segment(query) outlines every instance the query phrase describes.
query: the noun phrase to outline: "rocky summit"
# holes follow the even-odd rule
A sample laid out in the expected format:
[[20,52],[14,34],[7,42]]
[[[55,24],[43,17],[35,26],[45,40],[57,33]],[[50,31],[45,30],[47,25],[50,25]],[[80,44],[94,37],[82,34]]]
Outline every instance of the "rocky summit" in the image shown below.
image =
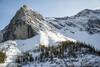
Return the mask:
[[16,14],[12,19],[9,24],[8,24],[4,30],[3,35],[3,40],[2,41],[12,40],[19,39],[26,39],[34,36],[34,34],[35,36],[37,32],[36,31],[34,28],[34,23],[31,22],[39,23],[38,22],[37,20],[43,20],[43,16],[33,11],[32,12],[32,8],[31,10],[28,6],[24,5],[16,12]]

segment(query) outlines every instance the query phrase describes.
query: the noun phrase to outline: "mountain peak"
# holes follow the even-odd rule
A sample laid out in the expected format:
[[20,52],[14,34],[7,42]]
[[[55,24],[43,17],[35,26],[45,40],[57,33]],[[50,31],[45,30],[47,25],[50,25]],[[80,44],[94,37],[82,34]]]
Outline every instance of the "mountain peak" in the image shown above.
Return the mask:
[[85,9],[83,10],[76,15],[77,16],[85,16],[93,12],[94,11],[89,9]]
[[[24,5],[17,11],[15,17],[17,15],[22,16],[25,15],[25,17],[28,13],[29,14],[33,12],[31,8],[29,6],[25,5]],[[35,12],[35,11],[34,10],[34,12]],[[17,16],[17,17],[18,17],[19,16]]]
[[36,21],[36,19],[43,20],[43,16],[37,12],[32,10],[29,6],[25,5],[23,5],[16,13],[16,15],[14,16],[17,20],[17,18],[23,20],[23,21],[32,20]]
[[9,40],[20,39],[25,39],[30,38],[36,35],[37,33],[35,27],[34,29],[34,25],[38,25],[35,23],[37,23],[39,19],[40,22],[43,18],[42,15],[41,15],[38,13],[34,11],[31,10],[33,9],[30,9],[27,5],[23,5],[16,13],[14,17],[12,19],[8,25],[5,29],[6,29],[5,33],[3,35],[3,41]]
[[26,5],[24,5],[19,9],[21,10],[25,10],[23,11],[30,10],[32,9],[28,6]]
[[23,5],[22,8],[28,8],[28,6],[27,5]]
[[93,10],[89,9],[85,9],[81,11],[76,15],[74,16],[78,17],[82,16],[80,17],[85,16],[90,17],[88,16],[92,17],[97,15],[100,14],[100,10]]

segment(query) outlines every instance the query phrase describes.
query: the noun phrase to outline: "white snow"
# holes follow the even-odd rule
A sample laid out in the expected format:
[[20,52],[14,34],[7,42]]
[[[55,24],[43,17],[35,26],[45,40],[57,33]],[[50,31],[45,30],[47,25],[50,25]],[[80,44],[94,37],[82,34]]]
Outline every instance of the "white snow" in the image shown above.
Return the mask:
[[33,49],[40,44],[40,36],[39,35],[35,35],[37,36],[24,40],[16,40],[16,42],[18,45],[17,46],[19,49],[20,50],[23,52],[25,52],[29,50]]
[[68,37],[66,37],[61,34],[57,32],[47,31],[49,30],[45,31],[40,31],[41,38],[40,39],[40,44],[42,44],[46,46],[51,45],[49,44],[53,44],[57,42],[67,41],[71,41],[75,42],[77,41]]
[[43,45],[48,46],[49,42],[48,39],[49,41],[48,36],[48,35],[42,31],[40,31],[40,37],[41,35],[40,40],[40,44]]
[[[72,31],[74,31],[75,33],[72,33],[70,31],[67,30],[66,31],[61,31],[61,33],[63,33],[67,37],[67,36],[71,38],[72,38],[78,41],[87,43],[87,44],[89,44],[94,47],[95,49],[100,50],[99,46],[100,47],[100,35],[99,34],[90,35],[90,34],[88,34],[87,32],[84,31],[80,31],[74,28],[72,29]],[[70,30],[71,30],[71,29]]]
[[17,45],[15,41],[8,41],[0,44],[0,48],[2,51],[3,49],[5,53],[6,51],[6,55],[7,57],[4,64],[0,65],[0,67],[3,66],[1,67],[6,67],[6,66],[11,64],[9,63],[13,63],[15,60],[17,55],[21,54],[21,51],[15,46]]
[[[87,30],[86,32],[85,30],[82,26],[82,25],[86,25],[86,24],[90,18],[93,19],[100,19],[100,14],[96,14],[92,13],[93,14],[89,14],[89,18],[88,16],[84,16],[76,17],[73,16],[65,20],[59,20],[55,21],[51,18],[49,18],[47,19],[48,23],[49,24],[50,24],[49,21],[53,24],[57,25],[57,26],[61,25],[59,24],[66,25],[61,27],[63,28],[59,29],[56,28],[58,32],[59,32],[65,36],[66,36],[67,39],[73,38],[72,39],[71,41],[73,41],[73,39],[78,40],[76,41],[84,42],[88,44],[90,44],[95,48],[98,50],[100,50],[99,46],[100,48],[100,34],[99,33],[97,34],[92,34],[94,35],[88,34]],[[69,26],[66,24],[64,23],[71,23],[77,25],[77,27]],[[81,32],[79,28],[82,28],[83,30]],[[100,30],[97,28],[96,28],[96,29]]]

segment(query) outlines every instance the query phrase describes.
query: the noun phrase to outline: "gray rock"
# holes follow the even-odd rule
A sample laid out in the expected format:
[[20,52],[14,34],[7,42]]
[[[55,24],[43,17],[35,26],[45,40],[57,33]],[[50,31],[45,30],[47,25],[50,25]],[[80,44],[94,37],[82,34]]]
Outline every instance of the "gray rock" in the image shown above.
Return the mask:
[[8,25],[8,26],[5,27],[3,35],[3,40],[2,41],[12,40],[19,39],[25,39],[30,38],[36,35],[37,34],[36,30],[34,26],[34,23],[32,22],[38,23],[37,19],[41,21],[42,20],[44,20],[42,15],[38,14],[38,13],[33,11],[25,5],[19,9],[16,14],[12,19]]

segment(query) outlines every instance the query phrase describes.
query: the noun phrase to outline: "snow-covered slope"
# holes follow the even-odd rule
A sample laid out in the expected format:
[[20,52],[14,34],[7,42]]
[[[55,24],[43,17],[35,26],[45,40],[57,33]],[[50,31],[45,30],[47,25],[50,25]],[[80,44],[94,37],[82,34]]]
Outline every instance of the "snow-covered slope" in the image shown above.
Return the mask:
[[15,62],[17,55],[21,55],[21,51],[17,48],[17,45],[15,41],[6,41],[8,42],[0,43],[0,50],[4,50],[2,51],[5,52],[7,57],[5,60],[5,63],[1,64],[0,63],[0,67],[8,67],[6,66],[10,67],[11,64],[12,66],[14,61]]
[[86,42],[86,43],[90,44],[96,48],[100,50],[99,46],[100,48],[100,10],[92,10],[86,9],[80,12],[74,16],[69,17],[55,18],[56,17],[51,18],[47,17],[46,20],[51,26],[54,26],[52,27],[57,29],[56,30],[64,35],[64,36],[69,37],[82,42]]
[[[65,57],[62,59],[55,56],[54,56],[53,60],[50,60],[50,58],[43,58],[44,61],[41,61],[40,56],[41,58],[41,51],[37,50],[39,49],[38,45],[39,47],[39,42],[38,42],[40,37],[41,36],[37,35],[34,37],[29,39],[23,40],[15,40],[11,41],[11,40],[0,44],[0,50],[4,50],[2,51],[6,52],[7,57],[5,61],[5,63],[1,64],[0,65],[2,67],[16,67],[20,66],[25,67],[37,67],[35,66],[40,67],[50,67],[55,66],[57,67],[64,66],[62,67],[71,66],[73,65],[77,67],[77,66],[80,67],[83,65],[84,66],[86,65],[87,67],[90,63],[90,67],[91,65],[94,66],[100,66],[99,64],[100,60],[100,57],[94,53],[91,53],[93,51],[89,48],[83,47],[79,48],[81,47],[76,48],[72,49],[74,48],[67,47],[68,49],[68,51],[66,52],[66,49],[64,53],[66,57],[68,55],[72,52],[67,52],[73,49],[74,51],[74,49],[78,49],[78,50],[75,54],[75,55],[76,56],[78,57],[74,57],[69,56],[71,57],[68,56],[67,58]],[[25,58],[23,56],[23,53],[27,53],[32,54],[32,56],[34,60],[30,62],[31,61],[26,60],[28,61],[22,61],[22,59],[20,63],[18,63],[16,62],[16,58],[19,56],[20,57],[21,55],[21,58]],[[49,50],[52,51],[54,50],[55,53],[55,49],[57,48]],[[90,52],[88,55],[88,51],[89,50]],[[74,56],[73,54],[70,54],[73,56]],[[47,50],[48,48],[48,47],[46,48]],[[50,57],[52,55],[51,53]],[[43,49],[45,50],[45,48]],[[58,54],[57,56],[59,56]],[[58,48],[57,49],[58,51]],[[49,60],[46,60],[47,59]]]

